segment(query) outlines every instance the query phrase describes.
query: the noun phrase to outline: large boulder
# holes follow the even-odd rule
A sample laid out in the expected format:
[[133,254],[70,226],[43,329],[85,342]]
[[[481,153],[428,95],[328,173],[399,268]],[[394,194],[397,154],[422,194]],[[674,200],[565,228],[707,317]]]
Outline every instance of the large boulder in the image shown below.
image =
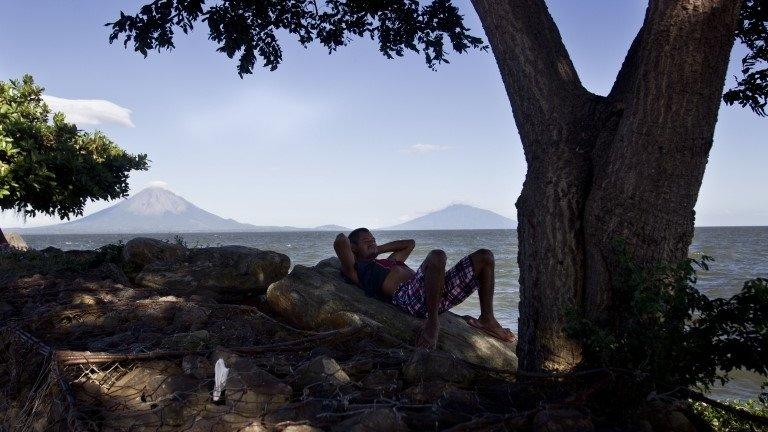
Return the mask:
[[[268,287],[267,299],[270,306],[294,325],[303,329],[339,328],[348,316],[361,315],[380,324],[379,329],[387,335],[408,344],[412,343],[415,335],[422,325],[422,320],[409,316],[392,304],[366,296],[358,287],[344,282],[340,275],[340,263],[335,257],[321,261],[315,268],[296,265],[289,275]],[[451,354],[460,359],[487,366],[512,370],[517,370],[517,358],[515,354],[515,345],[491,337],[469,325],[459,316],[447,311],[440,318],[441,329],[438,341],[438,349]]]
[[135,271],[135,283],[140,286],[157,290],[162,292],[182,295],[201,294],[222,301],[235,301],[254,294],[263,294],[269,285],[287,275],[291,260],[284,254],[241,246],[228,246],[187,249],[181,246],[146,238],[137,238],[126,243],[123,258],[127,267]]
[[[12,232],[4,232],[0,231],[0,249],[4,249],[20,251],[26,251],[29,249],[27,244],[22,237],[18,233]],[[3,243],[2,241],[3,233],[6,243]]]
[[161,241],[157,239],[142,237],[138,237],[129,241],[124,245],[123,252],[123,261],[126,266],[133,270],[141,270],[148,264],[160,261],[163,262],[173,262],[182,260],[188,250],[182,246]]

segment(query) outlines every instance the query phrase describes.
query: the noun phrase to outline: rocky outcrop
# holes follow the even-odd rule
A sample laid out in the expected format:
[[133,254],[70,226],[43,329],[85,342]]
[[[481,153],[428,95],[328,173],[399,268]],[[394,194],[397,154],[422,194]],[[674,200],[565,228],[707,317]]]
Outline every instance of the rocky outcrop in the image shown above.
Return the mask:
[[150,238],[142,237],[137,237],[127,242],[123,249],[123,263],[128,269],[139,271],[149,264],[157,262],[174,262],[181,261],[186,255],[187,249],[182,246]]
[[[314,268],[297,267],[289,276],[270,285],[268,307],[217,302],[189,287],[168,296],[165,286],[143,287],[133,284],[136,277],[160,267],[187,268],[210,262],[213,275],[258,253],[246,250],[233,259],[229,247],[201,252],[152,240],[138,239],[126,246],[125,261],[116,258],[119,246],[102,251],[32,251],[0,255],[0,378],[0,415],[0,430],[56,430],[64,428],[111,431],[331,432],[336,431],[384,432],[448,430],[522,430],[548,432],[609,430],[573,401],[568,380],[516,380],[466,361],[509,369],[516,365],[513,347],[482,334],[451,313],[444,314],[440,348],[448,353],[404,347],[421,324],[390,305],[370,298],[340,280],[337,260],[326,260]],[[640,423],[620,430],[693,431],[685,409],[652,402],[641,413]],[[586,381],[584,387],[572,387],[580,398],[603,384]],[[285,319],[304,329],[346,328],[329,332],[305,331],[285,325]],[[582,406],[592,408],[608,399],[600,393]],[[189,277],[205,280],[202,271]],[[200,287],[196,280],[185,286]]]
[[198,248],[189,248],[148,238],[136,238],[126,243],[123,254],[124,266],[131,273],[136,284],[142,287],[154,289],[166,294],[183,295],[203,295],[219,301],[236,301],[255,294],[263,294],[269,285],[285,276],[290,266],[290,260],[285,254],[240,246],[229,246]]
[[[338,259],[330,258],[311,268],[297,265],[289,275],[269,287],[267,298],[269,305],[277,312],[297,327],[307,329],[338,328],[345,325],[351,314],[361,315],[380,324],[381,331],[409,345],[422,324],[421,320],[408,316],[395,306],[367,296],[358,288],[343,281],[339,274],[340,265]],[[448,311],[440,317],[441,329],[437,348],[461,359],[486,366],[513,370],[518,367],[514,344],[500,341],[470,326],[460,317]]]
[[256,365],[249,359],[229,356],[227,360],[230,364],[230,376],[226,384],[226,398],[219,404],[213,402],[210,397],[209,382],[192,377],[171,361],[152,361],[141,363],[113,381],[90,379],[77,383],[74,387],[75,393],[81,403],[99,407],[104,417],[105,430],[175,430],[267,431],[257,419],[261,414],[282,407],[291,396],[291,388]]

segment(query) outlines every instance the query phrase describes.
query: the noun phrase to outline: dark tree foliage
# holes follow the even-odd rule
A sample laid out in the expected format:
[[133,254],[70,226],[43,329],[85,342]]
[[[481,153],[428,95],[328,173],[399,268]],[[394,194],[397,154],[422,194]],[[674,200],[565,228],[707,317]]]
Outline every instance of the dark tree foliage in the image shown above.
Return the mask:
[[[110,43],[123,37],[125,47],[132,43],[134,50],[146,56],[150,50],[173,50],[175,32],[178,28],[186,34],[193,29],[196,22],[205,20],[209,28],[209,38],[220,45],[217,50],[231,58],[239,54],[238,75],[251,74],[259,57],[267,69],[275,70],[282,61],[282,50],[278,38],[280,32],[293,34],[303,47],[317,40],[331,52],[349,43],[353,37],[368,37],[378,41],[379,49],[386,57],[403,56],[406,51],[422,52],[429,67],[434,69],[437,64],[448,63],[446,41],[455,52],[463,53],[472,48],[487,49],[481,39],[470,34],[457,7],[449,0],[434,0],[423,7],[418,0],[222,0],[207,6],[204,0],[157,0],[145,5],[133,16],[121,12],[119,20],[105,25],[112,27]],[[768,96],[768,0],[744,0],[740,17],[741,22],[736,35],[750,51],[742,60],[742,78],[736,77],[736,86],[725,93],[723,99],[729,105],[737,103],[764,117]]]
[[382,54],[389,58],[403,56],[406,51],[422,52],[430,69],[441,63],[448,63],[446,43],[456,52],[462,53],[471,48],[486,48],[480,38],[470,35],[457,8],[448,0],[434,0],[423,7],[418,0],[261,0],[223,0],[207,6],[204,0],[158,0],[143,6],[136,15],[126,15],[122,11],[118,20],[106,25],[112,27],[110,42],[118,40],[123,34],[125,47],[132,43],[134,50],[146,56],[150,50],[173,50],[175,30],[190,32],[197,21],[208,22],[209,38],[220,46],[216,49],[231,58],[239,53],[238,74],[251,74],[258,59],[270,70],[275,70],[282,61],[282,50],[278,38],[283,33],[294,35],[303,47],[317,41],[331,52],[349,43],[353,37],[368,37],[377,41]]
[[81,215],[85,204],[89,200],[110,200],[126,196],[129,190],[128,175],[131,170],[147,170],[147,158],[144,154],[132,155],[117,146],[107,137],[99,132],[90,133],[79,131],[74,124],[66,123],[63,113],[56,113],[50,121],[51,112],[41,97],[43,89],[35,84],[31,76],[27,75],[21,80],[0,81],[0,210],[12,209],[26,216],[33,216],[39,213],[67,218],[71,215]]
[[742,78],[736,78],[738,84],[724,94],[724,101],[730,105],[737,103],[744,107],[748,107],[761,116],[766,116],[765,108],[768,101],[768,0],[744,0],[740,15],[740,24],[736,35],[745,45],[750,52],[742,59]]

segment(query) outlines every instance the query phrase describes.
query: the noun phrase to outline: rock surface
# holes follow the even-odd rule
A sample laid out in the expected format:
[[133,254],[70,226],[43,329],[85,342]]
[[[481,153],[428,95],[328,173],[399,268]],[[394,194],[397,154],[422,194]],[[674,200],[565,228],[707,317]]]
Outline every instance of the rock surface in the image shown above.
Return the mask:
[[107,384],[94,380],[88,380],[78,384],[78,395],[82,402],[102,406],[106,417],[105,421],[112,430],[125,430],[138,424],[142,424],[147,428],[163,426],[182,426],[186,421],[183,414],[184,405],[190,406],[200,402],[195,400],[201,389],[198,381],[186,377],[172,361],[151,361],[140,364],[111,383]]
[[269,285],[285,276],[290,266],[290,260],[285,254],[240,246],[228,246],[187,249],[179,245],[171,244],[153,239],[140,237],[133,239],[126,243],[123,254],[124,264],[135,272],[134,282],[141,287],[154,289],[160,292],[186,295],[199,294],[221,301],[236,301],[252,295],[263,294]]
[[533,432],[590,432],[595,430],[594,426],[590,418],[575,409],[554,409],[550,410],[542,410],[534,417],[532,428]]
[[335,386],[346,384],[350,381],[349,377],[337,362],[332,358],[324,356],[314,358],[306,364],[301,366],[297,371],[297,385],[302,388],[317,384],[329,384]]
[[687,417],[687,416],[676,407],[659,401],[650,401],[642,411],[643,417],[647,420],[653,431],[686,432],[696,432],[696,428]]
[[[267,299],[270,306],[294,325],[303,329],[337,328],[345,325],[345,312],[362,315],[378,323],[383,332],[403,342],[411,344],[415,334],[421,327],[421,320],[408,316],[395,306],[367,296],[359,288],[344,282],[340,276],[340,263],[335,257],[322,261],[313,268],[296,265],[289,275],[270,286],[267,292]],[[512,370],[517,368],[516,346],[491,337],[467,324],[462,318],[449,311],[440,316],[441,329],[438,341],[438,349],[468,361],[486,366]]]
[[409,429],[397,412],[391,409],[376,409],[349,419],[335,426],[331,431],[335,432],[404,432]]
[[219,354],[214,356],[214,360],[222,358],[229,369],[229,373],[225,389],[225,405],[229,407],[235,412],[246,415],[257,416],[274,410],[282,406],[290,399],[292,392],[291,387],[281,381],[260,367],[254,360],[232,354]]
[[151,263],[160,261],[165,262],[172,262],[181,260],[186,254],[186,248],[178,245],[151,238],[141,237],[137,237],[127,242],[124,247],[122,255],[124,265],[140,271],[145,266]]
[[[516,365],[512,346],[484,335],[453,314],[444,314],[440,351],[423,351],[405,345],[421,324],[390,305],[364,296],[358,288],[342,283],[335,260],[324,261],[315,268],[298,267],[291,275],[269,287],[268,302],[226,303],[217,300],[238,292],[232,280],[255,278],[249,269],[216,286],[209,275],[222,275],[259,253],[225,248],[193,250],[153,240],[137,239],[123,255],[120,244],[96,251],[37,251],[0,253],[0,320],[15,323],[0,330],[0,378],[0,415],[0,430],[58,430],[79,419],[84,430],[305,432],[332,431],[533,430],[548,432],[594,429],[589,411],[563,408],[572,393],[553,380],[519,381],[472,363],[511,369]],[[682,412],[671,407],[650,405],[643,418],[648,429],[690,431]],[[177,276],[188,270],[186,284],[136,285],[136,276],[152,274],[160,267]],[[228,369],[221,399],[212,400],[216,372],[222,380],[220,359]],[[346,328],[352,325],[356,331],[317,331],[323,328]],[[295,329],[287,321],[308,330]]]
[[5,236],[6,243],[0,243],[0,247],[13,250],[22,251],[26,251],[29,249],[27,244],[22,237],[18,233],[12,232],[0,232],[0,237]]
[[322,429],[307,425],[289,425],[282,430],[282,432],[323,432]]
[[411,357],[403,367],[403,372],[404,378],[408,383],[412,384],[441,381],[462,385],[466,385],[470,384],[475,375],[474,371],[465,364],[450,356],[441,355],[440,353],[421,349],[415,351]]

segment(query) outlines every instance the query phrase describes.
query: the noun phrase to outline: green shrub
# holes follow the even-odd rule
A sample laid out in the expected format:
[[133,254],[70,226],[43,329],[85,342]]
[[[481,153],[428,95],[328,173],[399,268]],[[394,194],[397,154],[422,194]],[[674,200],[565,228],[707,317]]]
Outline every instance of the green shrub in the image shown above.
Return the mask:
[[[693,410],[710,425],[717,432],[749,432],[768,431],[768,427],[764,426],[760,426],[748,421],[743,418],[723,411],[700,402],[693,403]],[[768,417],[768,405],[758,401],[727,401],[729,405],[745,410],[753,414]]]
[[[768,279],[756,279],[747,281],[740,292],[727,299],[720,298],[710,299],[695,288],[697,269],[707,270],[710,257],[702,256],[700,260],[688,259],[675,266],[660,267],[653,271],[642,271],[624,251],[618,264],[612,296],[612,313],[599,322],[587,319],[581,314],[573,313],[566,328],[567,333],[584,344],[584,367],[605,367],[623,371],[622,379],[627,380],[620,387],[627,389],[626,403],[640,403],[652,394],[673,394],[676,390],[697,387],[707,391],[715,382],[726,383],[733,369],[746,369],[765,376],[768,372]],[[766,392],[760,396],[765,401]]]

